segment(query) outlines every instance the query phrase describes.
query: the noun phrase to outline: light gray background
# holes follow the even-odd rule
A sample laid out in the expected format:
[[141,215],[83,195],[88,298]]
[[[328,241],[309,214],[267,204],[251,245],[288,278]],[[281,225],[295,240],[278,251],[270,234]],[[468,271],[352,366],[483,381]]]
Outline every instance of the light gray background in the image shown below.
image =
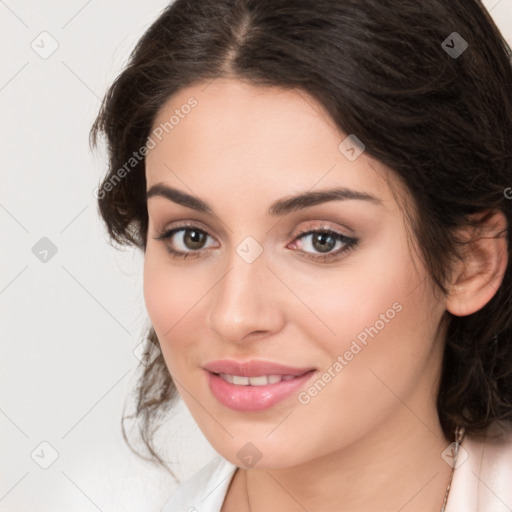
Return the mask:
[[[2,243],[0,281],[1,332],[0,375],[0,512],[158,511],[176,486],[170,475],[133,455],[121,438],[120,419],[127,396],[135,384],[140,364],[133,351],[142,340],[148,324],[142,293],[141,256],[133,250],[118,252],[108,245],[108,239],[98,216],[93,192],[106,168],[105,152],[89,153],[88,132],[106,88],[121,70],[139,37],[168,3],[164,1],[83,0],[40,2],[24,0],[0,0],[0,26],[3,54],[0,72],[0,101],[2,117],[0,216]],[[172,467],[181,478],[187,478],[216,455],[181,403],[161,438]],[[512,45],[512,0],[484,1],[508,41]],[[39,253],[39,258],[32,252],[35,245],[45,236],[58,248],[55,255]],[[59,456],[46,470],[39,466],[52,462],[52,449],[41,442],[49,443]],[[51,49],[53,44],[59,47],[47,59],[40,56]]]

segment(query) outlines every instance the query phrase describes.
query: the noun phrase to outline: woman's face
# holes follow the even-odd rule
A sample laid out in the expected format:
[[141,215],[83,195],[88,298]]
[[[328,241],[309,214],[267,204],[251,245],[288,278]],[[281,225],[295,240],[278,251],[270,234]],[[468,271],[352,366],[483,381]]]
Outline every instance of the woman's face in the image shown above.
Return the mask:
[[[426,271],[409,243],[403,215],[385,178],[386,169],[340,132],[321,106],[303,92],[252,86],[233,79],[193,85],[171,98],[156,119],[146,166],[149,224],[144,267],[144,292],[147,309],[161,346],[165,362],[187,407],[214,449],[235,464],[269,468],[290,466],[352,447],[372,435],[374,440],[388,438],[396,429],[421,428],[427,435],[440,430],[435,405],[444,334],[440,327],[445,308],[444,298],[435,297]],[[260,362],[283,365],[289,369],[244,364]],[[233,367],[215,365],[220,360],[233,363]],[[318,193],[339,190],[323,198]],[[164,232],[166,239],[155,239]]]

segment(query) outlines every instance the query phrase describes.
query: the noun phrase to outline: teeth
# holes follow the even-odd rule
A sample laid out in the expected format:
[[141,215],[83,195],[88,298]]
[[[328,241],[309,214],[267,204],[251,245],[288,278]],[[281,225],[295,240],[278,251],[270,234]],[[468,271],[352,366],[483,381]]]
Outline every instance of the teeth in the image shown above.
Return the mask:
[[234,375],[233,378],[233,384],[238,385],[249,385],[249,377],[239,376]]
[[233,383],[233,377],[232,375],[224,374],[220,374],[220,377],[227,381],[229,383]]
[[262,376],[250,377],[248,378],[250,386],[256,386],[267,385],[268,383],[268,377],[264,375]]
[[279,383],[279,382],[293,379],[296,376],[288,375],[284,376],[278,375],[265,375],[253,377],[247,377],[234,375],[224,374],[220,374],[220,377],[229,383],[237,385],[248,386],[248,385],[255,386],[260,386]]

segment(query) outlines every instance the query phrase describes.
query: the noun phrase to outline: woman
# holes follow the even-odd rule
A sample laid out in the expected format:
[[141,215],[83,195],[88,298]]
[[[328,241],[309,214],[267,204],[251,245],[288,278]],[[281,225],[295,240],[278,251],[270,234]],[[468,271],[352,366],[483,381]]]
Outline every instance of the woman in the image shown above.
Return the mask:
[[144,251],[144,296],[151,323],[148,346],[157,344],[162,354],[149,361],[139,384],[137,410],[151,454],[162,463],[150,441],[158,420],[179,395],[219,457],[178,489],[162,510],[242,512],[279,511],[498,511],[512,508],[512,273],[509,250],[512,231],[512,72],[509,49],[485,10],[475,0],[388,1],[374,0],[178,0],[169,6],[141,38],[126,68],[109,89],[91,133],[93,142],[104,132],[109,148],[109,171],[98,191],[100,212],[114,241],[134,245]]

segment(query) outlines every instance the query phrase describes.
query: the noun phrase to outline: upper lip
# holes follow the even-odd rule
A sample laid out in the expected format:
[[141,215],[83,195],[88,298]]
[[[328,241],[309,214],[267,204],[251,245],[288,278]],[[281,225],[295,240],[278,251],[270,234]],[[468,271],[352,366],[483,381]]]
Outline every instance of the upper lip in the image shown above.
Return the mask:
[[203,368],[212,373],[233,375],[249,377],[253,377],[265,375],[289,375],[298,376],[315,369],[311,367],[300,368],[288,366],[268,361],[256,360],[245,361],[245,362],[233,360],[219,360],[206,363]]

